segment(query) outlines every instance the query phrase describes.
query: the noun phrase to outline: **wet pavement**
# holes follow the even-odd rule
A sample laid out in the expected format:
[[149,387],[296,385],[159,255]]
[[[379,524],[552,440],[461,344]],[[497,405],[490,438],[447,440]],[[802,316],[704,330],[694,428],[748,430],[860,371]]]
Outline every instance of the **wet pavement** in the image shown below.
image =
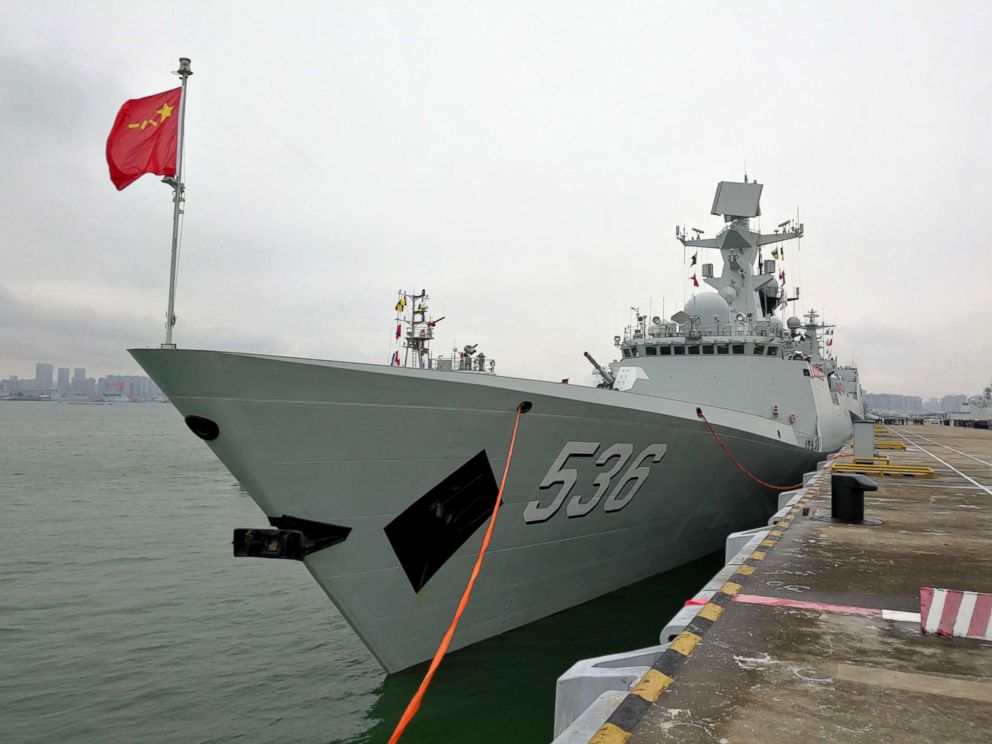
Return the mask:
[[893,464],[932,466],[937,477],[926,479],[874,477],[879,491],[866,494],[865,515],[880,524],[853,525],[830,522],[830,473],[818,478],[778,536],[725,603],[724,610],[689,651],[684,663],[634,728],[630,744],[717,742],[960,742],[988,741],[992,732],[992,642],[921,633],[919,618],[921,586],[992,593],[992,431],[929,425],[889,427],[891,438],[906,443],[906,451],[886,451]]

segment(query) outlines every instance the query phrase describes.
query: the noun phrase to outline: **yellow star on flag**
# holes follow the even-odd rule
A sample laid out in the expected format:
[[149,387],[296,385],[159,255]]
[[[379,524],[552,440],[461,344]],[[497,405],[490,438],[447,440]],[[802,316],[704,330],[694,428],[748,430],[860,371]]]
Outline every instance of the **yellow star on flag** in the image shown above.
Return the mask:
[[174,110],[174,107],[170,107],[168,103],[163,103],[163,107],[154,112],[160,115],[160,124],[166,118],[172,115],[172,111]]

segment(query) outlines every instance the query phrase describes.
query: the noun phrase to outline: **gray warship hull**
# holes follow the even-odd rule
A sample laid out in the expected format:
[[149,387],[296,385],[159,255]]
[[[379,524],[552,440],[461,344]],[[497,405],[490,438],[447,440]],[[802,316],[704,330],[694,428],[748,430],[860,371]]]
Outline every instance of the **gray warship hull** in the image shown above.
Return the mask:
[[393,672],[430,658],[453,615],[479,549],[486,524],[481,523],[444,559],[417,578],[410,570],[450,521],[457,528],[459,513],[434,514],[439,524],[420,535],[417,521],[404,518],[468,466],[485,470],[484,482],[502,475],[516,408],[524,400],[533,407],[523,416],[494,534],[478,584],[454,639],[453,648],[463,647],[578,604],[719,549],[729,531],[762,525],[775,507],[775,493],[749,480],[722,451],[696,412],[701,409],[730,450],[747,468],[773,484],[792,484],[849,436],[849,414],[843,398],[826,417],[835,422],[831,436],[801,437],[786,422],[700,400],[683,399],[494,376],[211,351],[137,349],[130,352],[183,415],[210,420],[218,430],[207,444],[272,522],[287,517],[342,527],[348,536],[303,558],[305,566],[386,670]]

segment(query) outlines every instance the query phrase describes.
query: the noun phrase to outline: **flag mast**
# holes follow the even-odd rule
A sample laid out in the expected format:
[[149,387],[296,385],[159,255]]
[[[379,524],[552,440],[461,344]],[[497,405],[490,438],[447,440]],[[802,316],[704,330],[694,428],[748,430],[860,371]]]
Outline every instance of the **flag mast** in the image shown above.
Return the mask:
[[176,319],[174,311],[177,273],[179,217],[183,212],[181,206],[184,200],[183,164],[184,126],[186,103],[186,90],[188,77],[193,74],[190,68],[190,58],[181,57],[179,61],[179,69],[174,73],[181,77],[181,90],[177,147],[176,172],[173,178],[165,177],[163,181],[173,187],[173,199],[174,203],[171,251],[170,283],[169,290],[165,341],[160,348],[177,348],[172,341],[172,334]]

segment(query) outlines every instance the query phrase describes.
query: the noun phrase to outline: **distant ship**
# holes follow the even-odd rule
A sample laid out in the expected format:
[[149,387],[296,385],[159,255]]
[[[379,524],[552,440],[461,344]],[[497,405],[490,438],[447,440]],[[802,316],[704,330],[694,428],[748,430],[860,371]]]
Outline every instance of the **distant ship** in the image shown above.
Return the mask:
[[961,405],[961,412],[957,414],[952,414],[951,418],[956,421],[979,428],[987,429],[992,428],[992,384],[984,388],[981,395],[971,397]]
[[848,440],[863,411],[857,369],[839,366],[825,351],[827,329],[815,312],[783,321],[774,314],[788,299],[777,278],[775,259],[761,260],[762,247],[802,237],[804,226],[789,221],[770,235],[753,231],[749,220],[760,215],[761,183],[720,182],[711,214],[724,217],[724,227],[713,239],[676,232],[684,247],[720,250],[723,272],[715,278],[710,263],[699,268],[712,291],[698,293],[670,319],[642,316],[615,341],[619,359],[598,369],[598,388],[496,376],[493,363],[471,347],[446,359],[431,356],[433,329],[426,292],[400,295],[397,320],[406,358],[396,366],[215,351],[136,348],[130,352],[268,517],[272,529],[236,530],[236,554],[300,559],[386,670],[396,671],[430,658],[455,611],[492,509],[517,407],[530,408],[523,417],[495,531],[479,582],[455,636],[453,648],[466,646],[599,596],[720,549],[728,532],[765,523],[775,504],[775,492],[745,476],[719,446],[706,421],[741,465],[766,482],[787,486]]

